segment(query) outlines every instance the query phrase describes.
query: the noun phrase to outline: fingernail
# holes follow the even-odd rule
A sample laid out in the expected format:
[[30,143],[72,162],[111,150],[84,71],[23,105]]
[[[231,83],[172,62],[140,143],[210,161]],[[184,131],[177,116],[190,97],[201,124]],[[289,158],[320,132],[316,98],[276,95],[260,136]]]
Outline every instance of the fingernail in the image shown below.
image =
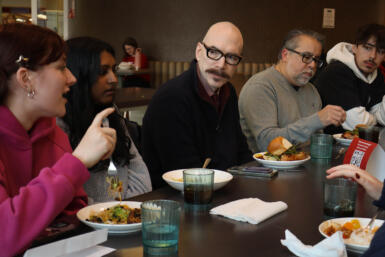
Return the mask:
[[355,177],[358,179],[360,179],[360,175],[357,173],[356,172]]

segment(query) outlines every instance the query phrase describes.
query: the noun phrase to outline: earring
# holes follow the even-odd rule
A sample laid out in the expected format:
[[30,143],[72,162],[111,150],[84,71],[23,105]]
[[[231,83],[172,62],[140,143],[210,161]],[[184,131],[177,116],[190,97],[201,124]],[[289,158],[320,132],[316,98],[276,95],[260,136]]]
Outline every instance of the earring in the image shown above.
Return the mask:
[[31,89],[29,91],[28,89],[27,96],[32,99],[33,99],[35,94],[35,90]]

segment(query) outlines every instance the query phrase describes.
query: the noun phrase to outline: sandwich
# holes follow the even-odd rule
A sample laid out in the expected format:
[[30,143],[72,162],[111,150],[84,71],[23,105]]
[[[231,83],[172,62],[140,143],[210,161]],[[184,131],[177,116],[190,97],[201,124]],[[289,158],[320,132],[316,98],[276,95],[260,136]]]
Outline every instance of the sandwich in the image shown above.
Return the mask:
[[274,138],[269,144],[267,148],[267,153],[263,154],[257,156],[257,158],[268,160],[279,161],[287,161],[302,160],[308,157],[308,156],[309,155],[304,152],[300,152],[296,150],[296,146],[290,143],[287,139],[280,136],[281,137]]

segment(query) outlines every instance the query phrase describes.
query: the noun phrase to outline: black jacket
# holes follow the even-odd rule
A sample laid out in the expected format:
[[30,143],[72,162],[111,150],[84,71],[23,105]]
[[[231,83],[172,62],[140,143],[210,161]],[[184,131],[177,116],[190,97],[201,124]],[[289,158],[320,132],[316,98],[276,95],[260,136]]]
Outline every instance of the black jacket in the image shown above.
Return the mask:
[[[352,70],[345,64],[339,61],[333,61],[320,73],[315,82],[315,84],[320,94],[324,106],[329,104],[334,105],[339,105],[346,111],[355,107],[364,106],[368,112],[371,107],[381,102],[382,98],[385,94],[385,86],[384,79],[380,70],[378,70],[376,79],[370,84],[366,83],[356,76]],[[336,127],[332,125],[324,129],[328,133],[339,133],[345,130],[341,127]]]
[[252,160],[252,156],[240,127],[237,96],[235,90],[230,83],[223,85],[230,88],[230,95],[221,116],[211,104],[200,98],[198,91],[198,79],[196,67],[196,61],[193,61],[189,69],[177,77],[167,82],[159,88],[149,105],[143,120],[142,135],[142,156],[147,165],[150,172],[153,188],[157,188],[165,184],[161,177],[164,172],[177,169],[197,167],[201,167],[207,157],[213,158],[208,167],[223,170],[232,166],[241,164]]

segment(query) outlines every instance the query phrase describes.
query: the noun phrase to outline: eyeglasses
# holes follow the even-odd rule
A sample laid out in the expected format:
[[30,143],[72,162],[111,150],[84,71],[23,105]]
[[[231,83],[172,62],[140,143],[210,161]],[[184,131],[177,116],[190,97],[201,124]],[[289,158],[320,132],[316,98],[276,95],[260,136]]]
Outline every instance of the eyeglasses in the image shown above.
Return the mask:
[[238,65],[242,59],[242,57],[237,55],[228,53],[229,54],[225,54],[221,51],[215,48],[209,47],[204,44],[206,43],[201,42],[201,44],[205,47],[207,55],[207,57],[213,60],[218,60],[222,58],[224,55],[225,59],[225,62],[230,65]]
[[287,48],[285,48],[289,51],[297,54],[301,56],[302,56],[302,62],[306,64],[310,64],[313,60],[315,62],[318,68],[322,67],[323,63],[324,62],[320,59],[309,53],[304,52],[304,53],[299,52],[293,49]]

